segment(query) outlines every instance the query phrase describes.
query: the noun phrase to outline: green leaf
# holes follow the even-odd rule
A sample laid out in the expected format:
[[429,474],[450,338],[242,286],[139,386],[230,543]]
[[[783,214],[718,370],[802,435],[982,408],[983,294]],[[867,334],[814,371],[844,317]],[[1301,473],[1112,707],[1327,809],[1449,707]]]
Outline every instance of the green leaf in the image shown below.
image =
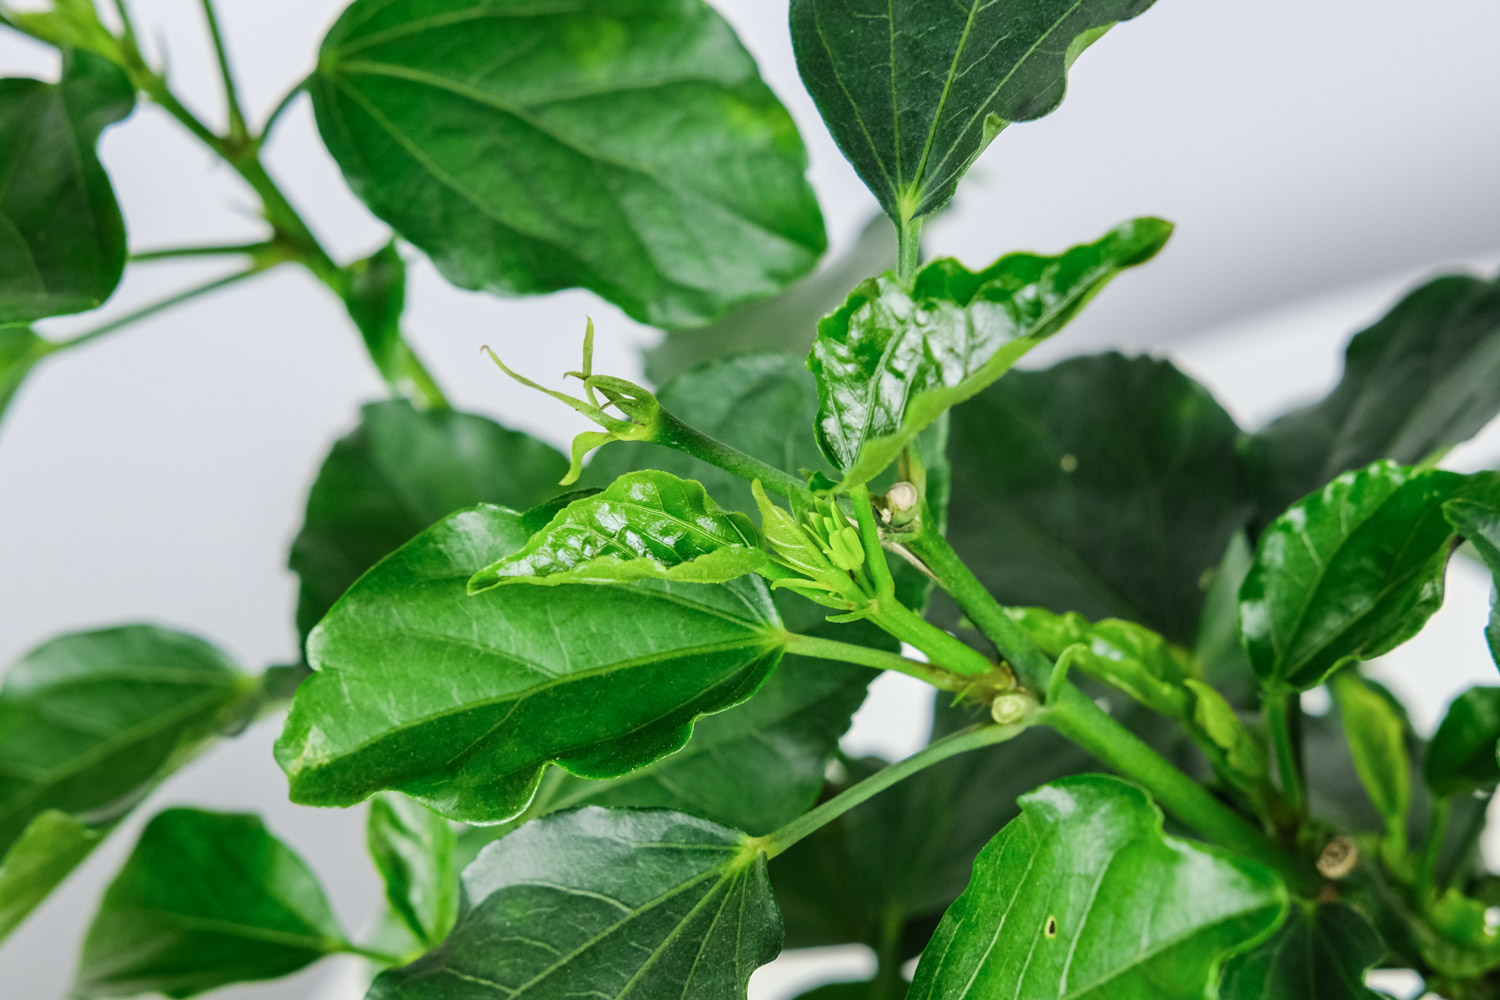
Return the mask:
[[37,336],[28,326],[0,326],[0,418],[5,411],[23,381],[37,362],[50,351],[48,342]]
[[1161,813],[1141,789],[1113,777],[1083,775],[1051,783],[1021,798],[1022,815],[1000,832],[977,858],[970,886],[948,911],[918,965],[909,998],[955,1000],[1001,995],[1156,1000],[1201,1000],[1210,993],[1222,960],[1269,934],[1280,922],[1287,907],[1286,891],[1273,872],[1247,860],[1164,836]]
[[1364,974],[1386,954],[1379,935],[1357,911],[1338,902],[1313,903],[1297,900],[1291,908],[1286,921],[1274,936],[1228,961],[1218,995],[1223,1000],[1283,1000],[1292,996],[1300,1000],[1377,1000],[1381,995],[1364,986]]
[[256,686],[220,652],[197,638],[148,626],[130,626],[64,636],[35,649],[10,667],[0,692],[0,855],[16,844],[36,817],[50,810],[62,811],[92,826],[109,824],[133,808],[165,774],[183,764],[224,727],[234,723]]
[[1004,375],[1021,356],[1066,325],[1115,275],[1154,256],[1171,233],[1171,225],[1156,219],[1138,219],[1112,230],[1096,243],[1074,247],[1058,256],[1012,253],[977,274],[946,257],[924,266],[909,288],[891,271],[859,285],[840,309],[822,320],[807,365],[818,379],[820,446],[850,484],[867,482],[894,461],[906,444],[944,411],[972,397]]
[[450,818],[489,824],[513,817],[531,800],[545,766],[554,761],[579,776],[601,778],[624,774],[683,747],[698,716],[729,708],[752,695],[779,661],[785,634],[765,588],[755,577],[715,586],[643,581],[629,586],[507,587],[470,597],[465,586],[473,572],[522,547],[532,531],[521,516],[504,508],[485,506],[451,515],[380,563],[348,592],[309,637],[308,658],[316,673],[299,688],[276,752],[297,803],[348,806],[382,789],[402,791]]
[[533,821],[489,848],[464,872],[466,908],[448,942],[413,964],[380,974],[367,1000],[558,1000],[586,995],[631,1000],[677,996],[706,1000],[743,999],[750,974],[780,951],[782,925],[770,889],[764,856],[738,831],[679,813],[584,808]]
[[1450,524],[1472,544],[1495,578],[1495,588],[1492,592],[1491,613],[1486,635],[1493,659],[1500,667],[1500,503],[1481,503],[1465,500],[1455,500],[1444,506],[1444,512]]
[[364,406],[360,427],[334,445],[309,493],[304,524],[292,547],[289,564],[300,580],[297,623],[304,637],[358,577],[385,556],[451,512],[483,502],[504,504],[526,510],[557,494],[568,463],[555,449],[522,433],[506,429],[485,417],[446,410],[419,411],[402,399]]
[[1424,763],[1424,773],[1428,787],[1437,795],[1446,797],[1474,791],[1493,791],[1500,780],[1500,765],[1497,761],[1496,749],[1500,739],[1500,687],[1473,687],[1463,692],[1452,701],[1428,747]]
[[469,593],[478,593],[506,583],[559,584],[625,582],[638,579],[665,579],[704,583],[722,583],[769,568],[769,558],[758,545],[758,534],[746,515],[726,511],[713,501],[699,483],[659,471],[649,470],[623,475],[603,491],[574,501],[562,510],[522,548],[482,569],[469,581]]
[[20,78],[0,79],[0,176],[7,180],[0,188],[0,326],[92,309],[104,304],[119,283],[126,260],[125,228],[115,195],[94,148],[103,129],[131,114],[136,91],[122,70],[101,56],[81,50],[66,50],[59,84]]
[[930,214],[951,199],[959,179],[994,137],[1010,123],[1041,118],[1056,109],[1064,95],[1067,71],[1078,55],[1107,29],[1146,10],[1154,0],[1006,0],[999,2],[936,3],[918,0],[792,0],[791,35],[801,76],[841,150],[891,217],[898,222]]
[[1266,747],[1252,735],[1229,701],[1213,687],[1194,678],[1186,678],[1182,683],[1193,695],[1192,722],[1224,755],[1224,761],[1233,776],[1243,779],[1243,784],[1252,787],[1266,777],[1268,766]]
[[1244,459],[1257,501],[1259,524],[1266,524],[1290,504],[1341,474],[1383,458],[1413,465],[1474,435],[1500,412],[1500,381],[1492,376],[1500,365],[1500,281],[1456,275],[1441,277],[1411,292],[1386,316],[1351,340],[1346,353],[1344,374],[1338,386],[1322,401],[1278,419],[1245,443]]
[[1457,536],[1441,512],[1444,502],[1463,493],[1496,494],[1496,477],[1474,477],[1439,470],[1419,471],[1380,461],[1364,469],[1339,476],[1326,487],[1295,504],[1262,533],[1254,562],[1239,594],[1241,631],[1253,667],[1268,693],[1283,693],[1314,688],[1344,662],[1381,656],[1413,636],[1442,603],[1444,570]]
[[1193,642],[1205,596],[1205,585],[1249,511],[1234,453],[1239,430],[1206,389],[1164,361],[1109,354],[1071,359],[1045,371],[1015,371],[952,413],[949,453],[953,460],[953,495],[949,515],[949,539],[997,599],[1007,605],[1040,605],[1057,612],[1075,611],[1090,619],[1119,618],[1146,625],[1177,644]]
[[792,120],[763,81],[730,27],[702,0],[594,0],[543,8],[520,0],[356,0],[329,32],[310,86],[321,134],[358,195],[406,239],[430,255],[444,276],[461,287],[524,295],[585,286],[653,326],[688,327],[710,322],[740,303],[768,296],[810,270],[827,245],[822,219],[805,173],[807,156]]
[[406,347],[401,335],[400,324],[406,301],[406,266],[393,239],[374,254],[351,264],[348,270],[348,286],[344,292],[346,309],[360,332],[371,358],[387,382],[395,382],[403,375]]
[[1407,722],[1382,693],[1366,685],[1356,669],[1346,669],[1331,678],[1330,686],[1338,705],[1346,739],[1361,783],[1375,808],[1385,821],[1388,849],[1393,857],[1400,858],[1404,853],[1408,816],[1411,804],[1411,764],[1405,745]]
[[74,993],[83,998],[128,996],[148,992],[183,998],[233,983],[280,977],[348,946],[316,877],[298,856],[268,832],[259,817],[174,808],[158,814],[146,828],[129,859],[106,892],[85,940]]
[[21,835],[0,858],[0,942],[18,926],[92,851],[108,831],[92,829],[67,813],[48,811],[35,816]]
[[387,901],[394,912],[424,947],[439,945],[451,929],[458,913],[458,870],[456,866],[456,837],[449,823],[426,808],[402,796],[390,794],[375,796],[371,801],[367,829],[367,847],[384,882]]

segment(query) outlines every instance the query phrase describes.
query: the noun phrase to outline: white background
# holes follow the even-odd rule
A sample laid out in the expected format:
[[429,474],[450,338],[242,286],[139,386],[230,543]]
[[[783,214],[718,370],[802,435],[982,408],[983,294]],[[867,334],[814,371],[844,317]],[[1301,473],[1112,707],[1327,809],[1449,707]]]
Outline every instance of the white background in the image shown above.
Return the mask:
[[[1121,278],[1066,335],[1048,346],[1048,356],[1115,346],[1171,354],[1205,380],[1248,426],[1333,382],[1344,338],[1384,310],[1400,288],[1442,267],[1500,260],[1500,58],[1500,8],[1490,0],[1447,0],[1419,5],[1393,0],[1164,0],[1136,22],[1120,26],[1078,62],[1065,106],[1051,118],[1006,131],[972,173],[956,210],[928,227],[928,249],[978,266],[1011,249],[1061,250],[1134,215],[1159,214],[1180,224],[1170,247],[1150,266]],[[253,669],[294,658],[293,581],[283,566],[309,483],[329,445],[381,391],[340,308],[306,276],[287,269],[60,357],[32,375],[0,429],[0,664],[57,633],[143,619],[190,630],[219,643]],[[2,995],[27,1000],[63,996],[86,917],[147,816],[168,803],[257,810],[317,868],[351,930],[365,924],[378,893],[362,848],[362,813],[294,809],[269,752],[274,723],[222,747],[177,776],[0,950]],[[418,263],[408,320],[413,340],[455,402],[562,445],[580,425],[573,415],[520,392],[478,355],[480,343],[500,345],[525,371],[545,375],[573,368],[585,314],[599,322],[598,368],[631,377],[639,372],[638,349],[656,338],[584,292],[511,302],[455,291]],[[256,238],[247,192],[161,113],[145,107],[102,145],[137,248]],[[794,71],[782,1],[717,0],[803,128],[835,249],[848,245],[874,207],[824,131]],[[318,41],[342,5],[336,0],[220,0],[246,103],[260,115],[313,66]],[[1487,597],[1481,575],[1462,566],[1449,606],[1408,657],[1386,669],[1394,685],[1418,698],[1417,721],[1429,726],[1459,684],[1494,678],[1478,635]],[[386,233],[350,195],[319,143],[305,100],[283,121],[269,162],[340,259],[371,252]],[[176,87],[206,119],[221,120],[217,83],[195,0],[136,0],[137,23],[167,57]],[[880,686],[852,735],[862,746],[900,753],[923,728],[907,693],[894,684]],[[212,275],[224,264],[165,264],[133,270],[106,316]],[[222,992],[233,998],[301,997],[337,971],[335,962],[280,983]],[[53,74],[46,51],[0,36],[0,73]],[[786,996],[792,968],[756,977],[764,998]],[[1482,445],[1459,457],[1473,463],[1498,452]],[[58,334],[94,321],[50,325]]]

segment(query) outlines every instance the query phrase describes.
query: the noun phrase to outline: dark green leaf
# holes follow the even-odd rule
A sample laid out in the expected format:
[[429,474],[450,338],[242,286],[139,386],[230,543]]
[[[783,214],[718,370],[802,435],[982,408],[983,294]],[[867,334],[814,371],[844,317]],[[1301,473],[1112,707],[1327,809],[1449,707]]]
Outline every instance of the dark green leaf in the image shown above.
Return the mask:
[[1061,255],[1011,254],[976,274],[947,257],[924,266],[909,288],[891,272],[858,285],[840,309],[822,320],[807,364],[819,382],[818,436],[824,452],[850,483],[865,483],[891,464],[908,442],[946,410],[970,398],[1004,375],[1021,356],[1065,326],[1118,272],[1154,257],[1171,232],[1171,225],[1156,219],[1139,219],[1112,230],[1096,243],[1074,247]]
[[35,649],[10,668],[0,691],[0,855],[15,845],[34,818],[50,810],[65,812],[92,826],[110,823],[136,805],[163,775],[186,761],[224,726],[235,721],[239,709],[254,693],[255,684],[217,650],[194,637],[146,626],[132,626],[64,636]]
[[94,150],[103,129],[131,114],[136,91],[121,69],[93,52],[67,50],[59,84],[19,78],[0,80],[0,191],[0,325],[83,311],[103,305],[120,281],[126,258],[125,226],[108,178]]
[[1345,661],[1373,659],[1411,638],[1442,603],[1444,571],[1457,534],[1443,517],[1442,504],[1461,493],[1491,496],[1500,488],[1495,477],[1469,477],[1439,470],[1418,471],[1383,462],[1343,475],[1293,506],[1265,530],[1240,595],[1240,628],[1253,668],[1268,692],[1283,693],[1314,688]]
[[32,368],[49,350],[49,344],[33,332],[28,326],[0,326],[0,418],[3,414],[23,381]]
[[1199,664],[1204,680],[1225,695],[1233,705],[1253,705],[1258,686],[1239,633],[1238,612],[1239,591],[1253,561],[1253,553],[1244,531],[1236,531],[1220,564],[1211,571],[1194,647],[1194,655]]
[[89,854],[107,831],[93,829],[68,814],[56,811],[47,811],[36,816],[27,826],[21,835],[0,858],[0,942],[19,925]]
[[667,579],[703,583],[725,582],[769,568],[769,558],[758,544],[758,534],[747,516],[722,509],[698,483],[652,469],[623,475],[602,492],[576,500],[562,510],[519,550],[478,571],[469,582],[470,593],[479,593],[505,583],[560,584],[625,582],[638,579]]
[[485,823],[504,821],[526,807],[549,761],[587,778],[615,777],[683,747],[698,716],[731,707],[752,694],[778,662],[785,634],[765,588],[756,577],[715,586],[643,581],[630,586],[506,587],[473,597],[465,592],[471,574],[524,544],[530,532],[520,515],[502,508],[483,506],[448,517],[381,562],[346,594],[308,639],[308,657],[316,672],[298,690],[276,754],[290,778],[292,799],[305,804],[350,805],[381,789],[403,791],[453,819]]
[[296,854],[269,833],[258,817],[173,808],[160,814],[147,826],[128,861],[107,891],[86,937],[74,992],[78,997],[117,997],[149,992],[184,998],[232,983],[281,977],[348,946],[316,877]]
[[1408,723],[1382,693],[1366,685],[1356,669],[1343,670],[1332,678],[1330,686],[1336,701],[1356,771],[1372,804],[1385,821],[1389,849],[1397,859],[1404,853],[1406,829],[1411,802],[1411,765],[1405,742]]
[[998,834],[977,858],[970,886],[948,911],[919,963],[909,997],[959,1000],[1000,995],[1156,1000],[1201,1000],[1209,993],[1224,959],[1273,931],[1288,906],[1285,889],[1273,872],[1251,862],[1162,835],[1162,815],[1142,790],[1112,777],[1083,775],[1051,783],[1021,798],[1022,815]]
[[1233,958],[1227,965],[1219,993],[1220,1000],[1375,1000],[1381,996],[1363,985],[1365,972],[1382,959],[1386,951],[1377,933],[1357,911],[1343,904],[1295,901],[1280,931],[1254,948]]
[[458,907],[458,876],[455,835],[448,822],[424,807],[402,796],[387,793],[371,799],[367,835],[368,849],[384,882],[387,901],[396,915],[425,947],[434,947],[446,937],[456,919]]
[[446,944],[409,966],[384,972],[374,983],[367,1000],[562,1000],[586,995],[626,1000],[690,997],[694,1000],[732,1000],[745,997],[748,976],[780,951],[781,925],[762,856],[741,832],[676,812],[612,810],[587,807],[533,821],[488,849],[464,871],[466,910]]
[[1496,749],[1500,739],[1500,687],[1472,687],[1453,700],[1428,747],[1424,767],[1426,782],[1437,796],[1450,796],[1471,791],[1492,791],[1500,781],[1500,766],[1496,757]]
[[1486,635],[1493,659],[1500,667],[1500,505],[1494,502],[1482,503],[1458,499],[1445,506],[1444,511],[1448,520],[1478,552],[1495,578],[1495,588],[1492,592],[1491,613]]
[[1385,457],[1409,465],[1473,436],[1500,411],[1500,315],[1500,281],[1456,275],[1439,278],[1410,293],[1388,315],[1352,339],[1346,352],[1344,376],[1337,387],[1322,401],[1278,419],[1247,442],[1244,460],[1256,498],[1259,523],[1266,524],[1294,501],[1344,473]]
[[406,268],[395,242],[391,241],[370,257],[354,262],[348,269],[348,286],[344,293],[346,309],[360,332],[370,356],[384,377],[392,383],[401,377],[407,349],[401,335],[400,323],[406,300]]
[[377,561],[449,513],[482,502],[502,503],[518,509],[529,508],[560,492],[557,483],[567,471],[567,460],[550,446],[480,416],[445,410],[418,411],[405,401],[396,400],[366,405],[359,428],[333,446],[309,495],[304,525],[292,547],[290,566],[300,579],[297,623],[304,637],[352,583]]
[[889,215],[898,222],[929,214],[951,199],[959,179],[994,137],[1010,123],[1040,118],[1056,109],[1064,95],[1067,71],[1078,55],[1114,23],[1138,15],[1154,0],[999,0],[938,3],[927,0],[792,0],[792,36],[800,73],[840,148]]
[[1057,612],[1076,611],[1090,619],[1119,618],[1144,624],[1179,644],[1193,641],[1204,600],[1204,584],[1249,511],[1235,460],[1236,425],[1206,390],[1165,361],[1108,354],[1069,360],[1045,371],[1016,371],[953,412],[949,447],[954,477],[949,517],[951,542],[999,601],[1012,605],[1040,605]]
[[767,296],[809,271],[826,246],[821,215],[805,178],[806,154],[792,120],[764,83],[730,27],[702,0],[587,1],[543,9],[521,0],[356,0],[325,38],[311,87],[321,134],[358,194],[405,238],[431,255],[445,277],[463,287],[507,293],[536,293],[587,286],[643,322],[684,328],[709,322],[739,303]]

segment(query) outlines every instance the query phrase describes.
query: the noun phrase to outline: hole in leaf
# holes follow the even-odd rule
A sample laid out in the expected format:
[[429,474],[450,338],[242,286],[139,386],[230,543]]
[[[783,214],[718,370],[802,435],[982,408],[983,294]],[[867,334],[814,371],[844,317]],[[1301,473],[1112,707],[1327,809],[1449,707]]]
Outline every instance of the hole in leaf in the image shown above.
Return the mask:
[[1058,929],[1056,918],[1049,915],[1045,924],[1044,930],[1044,934],[1047,939],[1055,939],[1057,935]]

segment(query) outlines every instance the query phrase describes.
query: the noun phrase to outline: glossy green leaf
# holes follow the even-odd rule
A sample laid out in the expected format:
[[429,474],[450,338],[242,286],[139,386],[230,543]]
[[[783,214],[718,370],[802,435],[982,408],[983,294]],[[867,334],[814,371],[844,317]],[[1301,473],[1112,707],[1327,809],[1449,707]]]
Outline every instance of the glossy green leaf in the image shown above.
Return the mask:
[[386,794],[372,798],[367,827],[367,847],[384,883],[387,902],[395,914],[425,948],[439,945],[451,929],[458,913],[458,869],[456,865],[456,837],[449,823],[436,814],[402,795]]
[[1363,985],[1365,973],[1385,956],[1385,948],[1378,934],[1356,910],[1337,902],[1312,903],[1295,901],[1282,928],[1270,938],[1228,962],[1218,994],[1220,1000],[1375,1000],[1382,996]]
[[174,809],[158,814],[144,830],[130,858],[106,892],[84,942],[74,994],[83,998],[127,996],[149,992],[184,998],[233,983],[280,977],[348,947],[317,878],[296,854],[270,834],[257,816]]
[[1411,764],[1405,745],[1407,723],[1382,693],[1367,685],[1355,669],[1341,671],[1332,678],[1330,686],[1336,701],[1356,771],[1374,807],[1384,820],[1390,849],[1398,854],[1404,849],[1407,820],[1411,803]]
[[1462,493],[1493,494],[1500,488],[1495,477],[1468,477],[1440,470],[1418,471],[1381,461],[1359,471],[1342,474],[1322,490],[1293,505],[1264,531],[1240,595],[1240,627],[1253,668],[1267,691],[1281,693],[1314,688],[1345,661],[1373,659],[1411,638],[1442,603],[1444,572],[1456,535],[1441,512],[1444,502]]
[[395,400],[366,405],[358,428],[333,446],[309,494],[304,524],[293,545],[289,562],[300,581],[297,622],[304,637],[353,582],[376,562],[449,513],[484,501],[527,509],[557,494],[568,461],[552,447],[480,416],[445,410],[417,411],[407,401]]
[[1270,521],[1295,500],[1323,486],[1339,474],[1384,458],[1415,465],[1438,451],[1470,438],[1500,412],[1500,381],[1493,376],[1500,367],[1500,281],[1453,274],[1436,279],[1408,294],[1389,314],[1351,340],[1346,353],[1344,374],[1338,386],[1322,401],[1278,419],[1246,442],[1245,457],[1261,525]]
[[1253,786],[1266,776],[1268,769],[1267,748],[1248,729],[1229,701],[1213,687],[1194,678],[1186,678],[1182,683],[1193,694],[1192,723],[1207,739],[1223,753],[1230,776],[1241,779],[1244,785]]
[[465,586],[472,573],[522,546],[532,532],[521,516],[504,508],[483,506],[451,515],[380,563],[346,594],[308,639],[308,658],[316,673],[299,688],[276,751],[297,803],[348,806],[380,790],[404,791],[450,818],[487,824],[507,820],[527,805],[548,762],[593,779],[618,776],[683,747],[697,716],[726,709],[750,696],[776,665],[786,636],[764,586],[754,578],[713,586],[644,581],[628,586],[506,587],[469,597]]
[[255,686],[222,653],[197,638],[148,626],[131,626],[65,636],[38,647],[10,667],[0,692],[0,855],[12,847],[35,818],[51,809],[66,813],[92,826],[111,823],[137,804],[162,776],[186,761],[225,726],[235,722]]
[[1064,95],[1067,71],[1079,54],[1108,28],[1147,9],[1154,0],[1001,0],[940,3],[914,0],[792,0],[792,37],[801,76],[841,150],[891,217],[898,221],[927,215],[950,200],[960,178],[994,137],[1010,123],[1041,118],[1056,109]]
[[1496,758],[1497,745],[1500,741],[1500,687],[1473,687],[1461,693],[1451,703],[1428,747],[1424,763],[1424,774],[1428,786],[1438,796],[1451,796],[1471,791],[1491,791],[1500,783],[1500,765]]
[[32,819],[20,836],[0,858],[0,942],[19,925],[92,851],[107,831],[91,828],[68,814],[56,811],[46,811]]
[[738,831],[679,813],[585,808],[535,820],[489,848],[464,873],[466,908],[448,942],[413,964],[380,974],[367,1000],[564,1000],[585,995],[627,1000],[691,997],[695,1000],[743,999],[749,975],[781,950],[781,921],[771,894],[764,856]]
[[1478,552],[1496,580],[1492,591],[1490,620],[1486,632],[1487,641],[1494,661],[1500,667],[1500,504],[1493,501],[1485,503],[1457,499],[1444,506],[1444,512],[1450,523]]
[[659,471],[649,470],[623,475],[602,492],[576,500],[563,509],[521,549],[480,570],[469,582],[470,593],[479,593],[505,583],[559,584],[625,582],[638,579],[665,579],[718,584],[769,568],[769,558],[758,545],[758,534],[747,516],[722,509],[697,482]]
[[95,149],[103,129],[131,114],[136,92],[122,70],[93,52],[72,50],[65,53],[61,79],[56,85],[22,78],[0,79],[0,184],[0,326],[91,309],[103,304],[119,283],[126,260],[125,228],[115,196]]
[[1249,511],[1234,455],[1238,429],[1208,391],[1165,361],[1106,354],[1069,360],[1045,371],[1015,371],[952,413],[949,453],[953,460],[953,495],[949,516],[949,540],[995,597],[1006,605],[1040,605],[1057,612],[1075,611],[1090,619],[1119,618],[1143,624],[1176,643],[1191,643],[1196,634],[1206,583]]
[[1009,614],[1044,652],[1055,660],[1069,650],[1069,668],[1122,690],[1140,702],[1168,716],[1182,718],[1190,713],[1192,699],[1183,683],[1192,673],[1190,653],[1167,643],[1161,636],[1135,623],[1110,618],[1093,624],[1077,613],[1056,614],[1040,608],[1010,608]]
[[977,274],[948,258],[931,262],[918,273],[910,289],[892,272],[859,284],[839,310],[821,320],[807,364],[819,382],[818,436],[825,454],[852,484],[867,482],[894,461],[904,446],[943,412],[972,397],[1006,373],[1021,356],[1066,325],[1115,275],[1154,256],[1171,233],[1171,225],[1156,219],[1138,219],[1112,230],[1096,243],[1078,246],[1056,256],[1012,253]]
[[1209,994],[1224,959],[1261,939],[1279,925],[1287,906],[1286,891],[1273,872],[1249,861],[1162,835],[1162,814],[1140,788],[1111,777],[1083,775],[1051,783],[1021,798],[1022,815],[1000,832],[977,858],[970,886],[948,911],[918,966],[908,998],[954,1000],[1002,995],[1155,1000],[1200,1000]]
[[821,214],[803,174],[808,160],[796,129],[730,28],[703,0],[643,0],[627,5],[595,0],[546,9],[518,0],[357,0],[328,32],[311,86],[320,132],[356,192],[406,239],[429,254],[447,278],[462,287],[525,295],[579,286],[591,289],[642,321],[665,327],[691,327],[711,321],[740,303],[767,296],[809,271],[826,246]]
[[0,326],[0,418],[5,411],[23,381],[33,367],[49,350],[49,344],[33,332],[28,326]]

